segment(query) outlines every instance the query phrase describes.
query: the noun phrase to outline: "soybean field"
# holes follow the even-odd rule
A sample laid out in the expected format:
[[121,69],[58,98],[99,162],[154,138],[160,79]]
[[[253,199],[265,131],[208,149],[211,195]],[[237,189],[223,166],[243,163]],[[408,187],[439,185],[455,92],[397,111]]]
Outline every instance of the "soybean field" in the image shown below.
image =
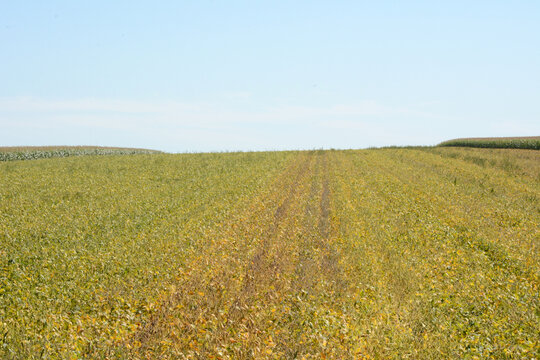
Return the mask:
[[535,150],[439,147],[427,148],[187,154],[150,154],[70,157],[0,162],[0,359],[79,359],[83,358],[178,359],[527,359],[540,358],[539,246],[540,242],[540,152]]

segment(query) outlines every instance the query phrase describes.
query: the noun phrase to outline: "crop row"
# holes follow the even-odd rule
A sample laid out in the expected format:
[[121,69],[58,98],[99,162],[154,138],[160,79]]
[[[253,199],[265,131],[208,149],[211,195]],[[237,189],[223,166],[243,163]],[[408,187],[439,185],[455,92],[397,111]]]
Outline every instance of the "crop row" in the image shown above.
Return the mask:
[[350,205],[337,209],[336,216],[340,219],[343,239],[349,248],[348,256],[355,260],[351,270],[359,274],[357,287],[364,304],[368,304],[361,329],[369,354],[384,358],[526,358],[538,352],[539,344],[535,335],[538,331],[538,281],[539,267],[537,249],[539,236],[538,187],[537,182],[509,175],[502,169],[485,167],[458,159],[454,160],[420,151],[395,149],[376,152],[352,152],[339,159],[341,169],[334,195]]

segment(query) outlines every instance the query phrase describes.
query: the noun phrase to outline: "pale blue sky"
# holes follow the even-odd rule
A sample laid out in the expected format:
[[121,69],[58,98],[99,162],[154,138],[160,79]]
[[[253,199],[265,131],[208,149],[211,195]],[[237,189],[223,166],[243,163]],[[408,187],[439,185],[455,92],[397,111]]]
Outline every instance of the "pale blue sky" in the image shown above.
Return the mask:
[[1,1],[0,5],[0,145],[72,145],[81,144],[156,148],[167,151],[262,150],[329,148],[359,148],[390,145],[430,145],[454,137],[540,135],[540,1],[127,1]]

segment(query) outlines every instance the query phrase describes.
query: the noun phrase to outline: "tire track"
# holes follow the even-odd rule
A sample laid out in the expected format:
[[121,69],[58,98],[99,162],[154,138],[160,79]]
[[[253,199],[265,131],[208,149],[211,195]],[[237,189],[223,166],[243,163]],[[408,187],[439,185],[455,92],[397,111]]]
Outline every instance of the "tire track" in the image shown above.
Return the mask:
[[280,176],[267,193],[254,201],[251,207],[228,222],[219,226],[209,240],[209,244],[198,257],[193,260],[179,276],[179,282],[171,296],[164,300],[156,313],[138,333],[130,345],[140,354],[151,354],[168,345],[177,350],[176,354],[193,358],[203,358],[215,353],[225,344],[241,344],[243,335],[249,334],[243,344],[249,346],[229,347],[229,351],[237,357],[244,357],[248,348],[257,349],[258,340],[254,306],[263,300],[268,301],[268,289],[275,288],[280,271],[284,272],[285,261],[275,256],[276,241],[283,240],[294,227],[290,222],[291,214],[302,195],[301,186],[312,162],[312,154],[301,153],[293,164]]
[[349,320],[343,312],[347,307],[344,293],[347,289],[347,282],[339,262],[340,254],[332,239],[331,214],[331,190],[329,178],[328,153],[318,153],[315,171],[311,178],[311,184],[302,222],[302,232],[290,290],[283,307],[293,309],[280,319],[283,328],[292,329],[289,333],[277,339],[285,358],[300,358],[313,356],[333,358],[352,358],[354,345],[347,343],[340,334],[348,332]]
[[209,245],[181,275],[177,288],[163,304],[160,312],[139,335],[141,354],[167,353],[176,358],[229,358],[234,359],[263,358],[299,358],[319,354],[332,358],[351,358],[353,345],[342,335],[348,333],[351,320],[347,310],[351,307],[346,296],[348,281],[339,262],[342,255],[334,240],[331,221],[332,194],[330,181],[328,155],[320,152],[306,152],[299,155],[293,166],[286,170],[264,196],[254,201],[252,206],[216,231]]

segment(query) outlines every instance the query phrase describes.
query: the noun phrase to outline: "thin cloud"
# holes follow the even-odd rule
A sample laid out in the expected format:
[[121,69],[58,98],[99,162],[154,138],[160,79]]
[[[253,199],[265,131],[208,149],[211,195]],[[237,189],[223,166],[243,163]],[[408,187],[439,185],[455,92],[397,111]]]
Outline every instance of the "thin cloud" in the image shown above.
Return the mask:
[[256,106],[252,103],[249,109],[238,104],[222,103],[185,103],[178,101],[150,101],[116,100],[90,98],[78,99],[47,99],[31,97],[0,98],[0,125],[5,129],[3,143],[16,138],[9,134],[16,135],[24,142],[24,129],[41,129],[41,134],[54,134],[54,138],[65,137],[63,143],[72,142],[88,143],[86,134],[94,134],[93,139],[105,139],[109,142],[128,137],[135,139],[133,146],[146,147],[150,144],[163,144],[160,148],[171,151],[182,150],[244,150],[331,147],[353,147],[411,143],[426,143],[432,135],[424,125],[425,121],[445,117],[409,108],[392,107],[368,100],[352,104],[337,104],[325,106]]
[[[184,103],[177,101],[153,101],[115,100],[90,98],[66,100],[55,100],[30,97],[9,97],[0,99],[0,111],[16,113],[64,113],[68,112],[93,113],[99,112],[132,115],[157,115],[161,118],[182,118],[188,116],[198,120],[209,118],[216,120],[228,119],[239,122],[279,122],[285,120],[294,120],[311,119],[332,116],[372,116],[421,115],[421,113],[407,109],[388,107],[373,101],[362,101],[352,105],[339,104],[330,106],[309,107],[305,106],[290,106],[262,107],[257,110],[246,111],[241,109],[224,109],[218,105],[209,103],[203,104]],[[250,96],[242,93],[237,94],[231,93],[231,96]]]

